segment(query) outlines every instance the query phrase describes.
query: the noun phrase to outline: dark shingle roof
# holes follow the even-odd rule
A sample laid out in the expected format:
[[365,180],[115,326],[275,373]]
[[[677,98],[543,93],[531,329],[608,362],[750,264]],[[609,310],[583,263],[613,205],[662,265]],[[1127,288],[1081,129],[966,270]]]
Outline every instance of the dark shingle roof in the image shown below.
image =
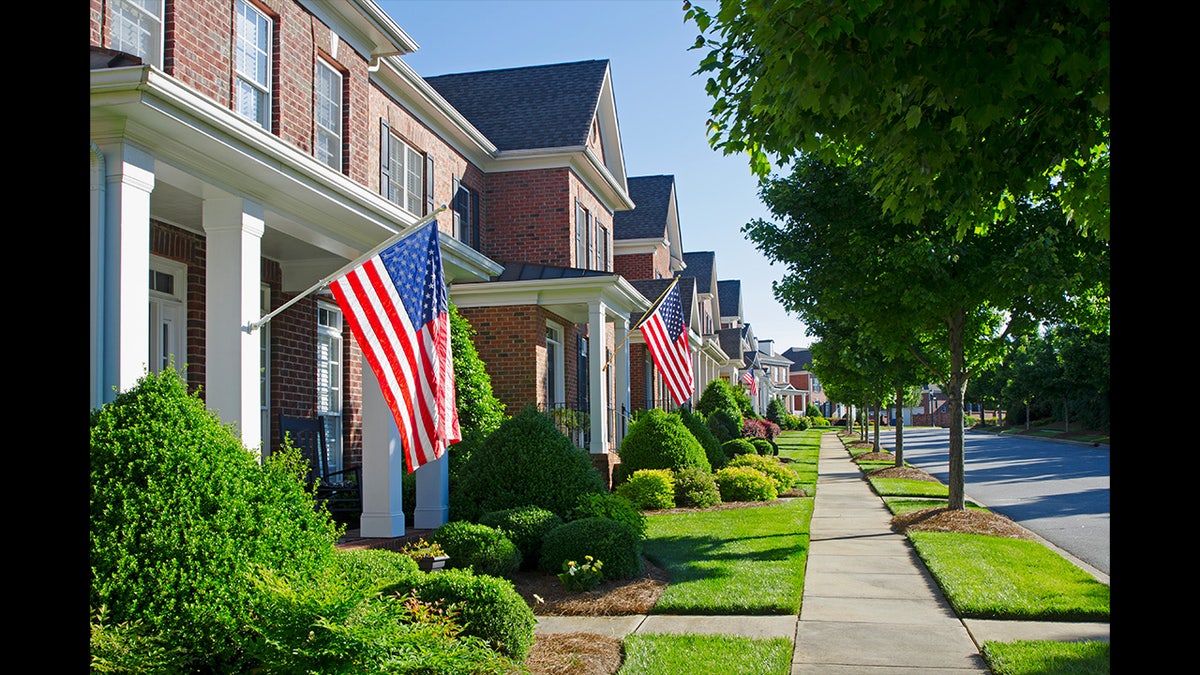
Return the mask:
[[728,355],[735,357],[742,353],[741,344],[741,335],[739,327],[721,329],[717,331],[718,342],[722,350]]
[[[655,303],[666,290],[673,279],[652,279],[650,280],[630,280],[630,284],[651,303]],[[687,279],[681,279],[679,283],[679,290],[685,325],[690,325],[692,302],[694,295],[694,284]],[[637,326],[637,322],[642,318],[640,314],[631,316],[632,326]]]
[[720,316],[738,316],[740,312],[740,303],[741,299],[740,286],[740,280],[718,280],[718,291],[720,307]]
[[499,275],[492,277],[492,281],[518,281],[529,280],[570,278],[594,276],[612,276],[611,272],[565,267],[558,267],[534,264],[513,263],[505,265],[504,269]]
[[675,176],[669,175],[631,177],[627,179],[629,196],[636,206],[633,210],[619,211],[614,214],[614,240],[666,237],[671,193]]
[[811,370],[812,358],[811,353],[809,349],[790,348],[783,353],[784,357],[792,361],[795,365],[788,370],[792,371]]
[[715,253],[711,251],[701,251],[697,252],[683,252],[683,258],[686,268],[676,274],[680,276],[690,276],[696,278],[698,292],[705,293],[711,293],[712,280],[715,261]]
[[427,82],[500,150],[509,150],[582,146],[587,142],[609,60],[591,60],[575,62],[442,75],[423,78]]

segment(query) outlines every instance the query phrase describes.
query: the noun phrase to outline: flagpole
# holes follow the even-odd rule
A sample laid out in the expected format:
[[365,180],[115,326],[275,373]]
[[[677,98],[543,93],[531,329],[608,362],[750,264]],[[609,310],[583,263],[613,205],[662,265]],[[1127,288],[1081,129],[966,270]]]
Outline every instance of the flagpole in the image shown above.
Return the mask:
[[328,284],[368,259],[374,256],[391,245],[404,236],[436,219],[437,215],[448,208],[448,204],[443,204],[410,226],[405,227],[363,255],[329,275],[325,277],[309,288],[261,318],[242,327],[243,331],[252,334],[254,330],[269,322],[272,318],[303,298]]
[[621,344],[614,348],[613,354],[602,367],[601,370],[603,373],[612,362],[620,348],[625,345],[633,331],[640,327],[662,299],[676,284],[681,277],[676,276],[671,283],[650,306],[650,307],[639,320],[636,325],[627,332]]

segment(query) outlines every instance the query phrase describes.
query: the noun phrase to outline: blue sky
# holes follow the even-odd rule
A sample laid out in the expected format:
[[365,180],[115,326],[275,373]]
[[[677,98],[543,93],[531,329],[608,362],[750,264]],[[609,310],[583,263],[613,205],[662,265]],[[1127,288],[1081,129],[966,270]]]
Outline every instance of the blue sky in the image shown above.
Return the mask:
[[595,59],[610,60],[627,176],[670,174],[675,176],[684,251],[716,251],[717,278],[741,280],[744,317],[759,339],[773,339],[776,353],[811,344],[801,320],[785,312],[771,292],[771,282],[782,277],[783,267],[771,264],[741,233],[741,225],[756,218],[771,219],[757,195],[757,184],[743,156],[725,156],[709,147],[704,128],[711,102],[704,90],[704,78],[693,75],[703,52],[688,50],[698,34],[694,25],[683,21],[682,0],[375,0],[421,48],[403,59],[421,76]]

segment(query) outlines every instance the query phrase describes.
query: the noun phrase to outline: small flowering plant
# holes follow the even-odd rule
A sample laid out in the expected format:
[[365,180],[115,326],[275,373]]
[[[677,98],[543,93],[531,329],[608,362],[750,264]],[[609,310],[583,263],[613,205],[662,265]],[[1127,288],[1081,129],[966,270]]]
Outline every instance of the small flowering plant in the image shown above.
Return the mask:
[[563,572],[557,575],[567,589],[575,592],[591,590],[597,587],[602,579],[602,562],[594,559],[590,554],[584,557],[584,563],[580,564],[572,560],[563,562]]

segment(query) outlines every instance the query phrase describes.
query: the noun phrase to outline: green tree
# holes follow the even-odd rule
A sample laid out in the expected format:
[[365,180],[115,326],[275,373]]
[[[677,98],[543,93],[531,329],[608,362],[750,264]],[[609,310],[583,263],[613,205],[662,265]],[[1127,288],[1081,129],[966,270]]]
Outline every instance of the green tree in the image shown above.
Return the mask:
[[708,130],[711,145],[727,154],[747,153],[754,174],[768,176],[772,157],[781,165],[807,153],[838,164],[854,164],[869,156],[875,160],[868,177],[871,191],[884,211],[917,226],[932,212],[963,234],[992,222],[1019,218],[1016,205],[1050,191],[1069,218],[1107,239],[1109,230],[1110,12],[1108,0],[1047,0],[1039,2],[888,0],[720,0],[716,13],[684,0],[684,16],[701,30],[692,48],[704,51],[696,73],[708,75],[706,90],[713,100]]
[[[797,312],[816,335],[833,321],[855,326],[867,336],[862,342],[895,357],[906,350],[929,370],[930,380],[945,384],[952,419],[962,419],[963,393],[972,374],[1003,356],[1008,336],[1031,332],[1043,320],[1079,322],[1107,320],[1109,244],[1095,235],[1062,226],[1059,208],[1048,194],[1040,201],[1018,201],[1014,218],[959,235],[931,213],[917,225],[901,224],[884,215],[871,191],[872,168],[867,162],[857,167],[835,166],[805,155],[798,159],[791,176],[765,182],[761,196],[781,225],[757,219],[742,228],[767,258],[785,264],[786,275],[773,285],[775,295],[787,309]],[[949,504],[952,509],[964,509],[962,425],[950,425]]]

